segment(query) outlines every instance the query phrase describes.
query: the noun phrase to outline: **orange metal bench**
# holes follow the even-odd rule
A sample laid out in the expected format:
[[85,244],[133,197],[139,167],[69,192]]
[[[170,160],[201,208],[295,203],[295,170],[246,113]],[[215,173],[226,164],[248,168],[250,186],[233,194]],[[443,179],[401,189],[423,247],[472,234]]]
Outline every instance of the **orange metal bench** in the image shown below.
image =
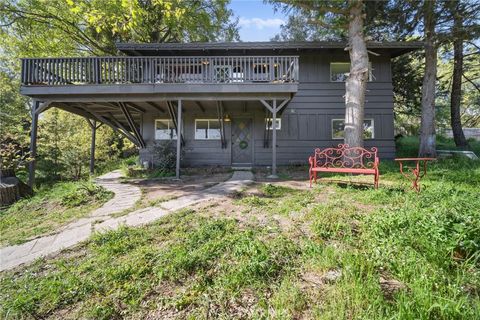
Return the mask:
[[374,184],[375,188],[378,188],[379,178],[379,160],[376,146],[369,149],[358,147],[350,147],[345,144],[339,144],[337,148],[328,148],[322,149],[318,148],[314,150],[314,155],[309,157],[309,161],[310,167],[309,172],[310,188],[313,181],[317,182],[317,172],[327,172],[348,173],[374,175]]

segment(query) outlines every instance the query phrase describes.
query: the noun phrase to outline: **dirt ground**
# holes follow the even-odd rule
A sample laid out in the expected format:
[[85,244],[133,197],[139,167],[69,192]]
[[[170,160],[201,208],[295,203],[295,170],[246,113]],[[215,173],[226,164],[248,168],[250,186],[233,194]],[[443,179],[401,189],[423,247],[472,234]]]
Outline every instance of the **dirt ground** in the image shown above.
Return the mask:
[[[212,167],[214,168],[191,168],[183,169],[181,179],[177,180],[171,177],[167,178],[137,179],[131,179],[128,182],[141,188],[143,195],[139,207],[154,205],[186,195],[211,187],[230,178],[232,174],[232,170],[228,168]],[[257,186],[266,183],[270,183],[295,189],[306,190],[310,188],[309,183],[308,168],[305,166],[290,166],[286,167],[279,167],[277,172],[278,178],[276,179],[269,178],[271,173],[270,168],[255,168],[252,170],[254,174],[255,184],[245,190],[247,195],[260,195]],[[328,181],[334,184],[344,185],[357,184],[361,186],[370,187],[371,176],[358,176],[352,177],[346,175],[340,179],[333,179],[329,177],[318,177],[324,182]]]
[[229,169],[214,168],[208,169],[203,168],[202,170],[196,169],[185,169],[180,180],[172,178],[133,179],[129,180],[128,182],[141,188],[143,194],[141,202],[145,204],[150,204],[153,202],[162,202],[177,198],[181,196],[187,195],[194,191],[199,191],[210,187],[227,180],[231,177],[232,173]]

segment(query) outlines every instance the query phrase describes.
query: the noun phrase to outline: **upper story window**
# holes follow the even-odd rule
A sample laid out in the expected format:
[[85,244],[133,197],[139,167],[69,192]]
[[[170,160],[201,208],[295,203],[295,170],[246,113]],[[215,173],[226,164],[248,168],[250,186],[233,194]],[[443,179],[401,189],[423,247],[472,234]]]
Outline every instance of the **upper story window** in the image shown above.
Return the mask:
[[[348,62],[331,62],[330,65],[330,81],[333,82],[345,82],[348,76],[349,76],[350,68],[350,63]],[[370,61],[369,63],[369,76],[368,81],[372,81],[373,77],[372,70],[372,65]]]
[[155,140],[173,140],[177,139],[177,136],[175,127],[172,120],[168,119],[156,119],[155,122]]
[[213,119],[195,119],[195,140],[221,140],[220,124],[219,120]]
[[[344,137],[344,129],[345,125],[344,123],[344,119],[332,119],[332,139],[343,139]],[[363,138],[366,139],[374,139],[374,120],[372,119],[364,119]]]
[[[267,118],[266,121],[266,129],[269,130],[273,130],[273,125],[272,127],[273,121],[273,119],[271,118]],[[281,130],[281,120],[280,118],[276,118],[276,127],[275,125],[276,130]]]

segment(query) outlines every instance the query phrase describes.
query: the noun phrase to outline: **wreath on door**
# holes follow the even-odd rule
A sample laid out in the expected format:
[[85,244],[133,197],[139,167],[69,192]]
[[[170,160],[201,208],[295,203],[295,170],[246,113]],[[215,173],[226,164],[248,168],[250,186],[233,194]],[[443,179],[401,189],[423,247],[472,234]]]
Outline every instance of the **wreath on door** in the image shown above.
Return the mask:
[[240,149],[244,149],[248,147],[248,142],[244,140],[240,141],[239,145]]

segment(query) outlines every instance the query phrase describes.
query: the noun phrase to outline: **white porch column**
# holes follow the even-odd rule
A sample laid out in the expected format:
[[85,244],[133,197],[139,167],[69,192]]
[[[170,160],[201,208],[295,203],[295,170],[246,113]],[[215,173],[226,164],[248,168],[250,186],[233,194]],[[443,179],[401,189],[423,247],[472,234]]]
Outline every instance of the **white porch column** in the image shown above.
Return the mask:
[[176,153],[177,151],[176,158],[176,178],[179,179],[180,177],[180,173],[181,143],[182,122],[182,100],[178,100],[177,121],[177,140]]

